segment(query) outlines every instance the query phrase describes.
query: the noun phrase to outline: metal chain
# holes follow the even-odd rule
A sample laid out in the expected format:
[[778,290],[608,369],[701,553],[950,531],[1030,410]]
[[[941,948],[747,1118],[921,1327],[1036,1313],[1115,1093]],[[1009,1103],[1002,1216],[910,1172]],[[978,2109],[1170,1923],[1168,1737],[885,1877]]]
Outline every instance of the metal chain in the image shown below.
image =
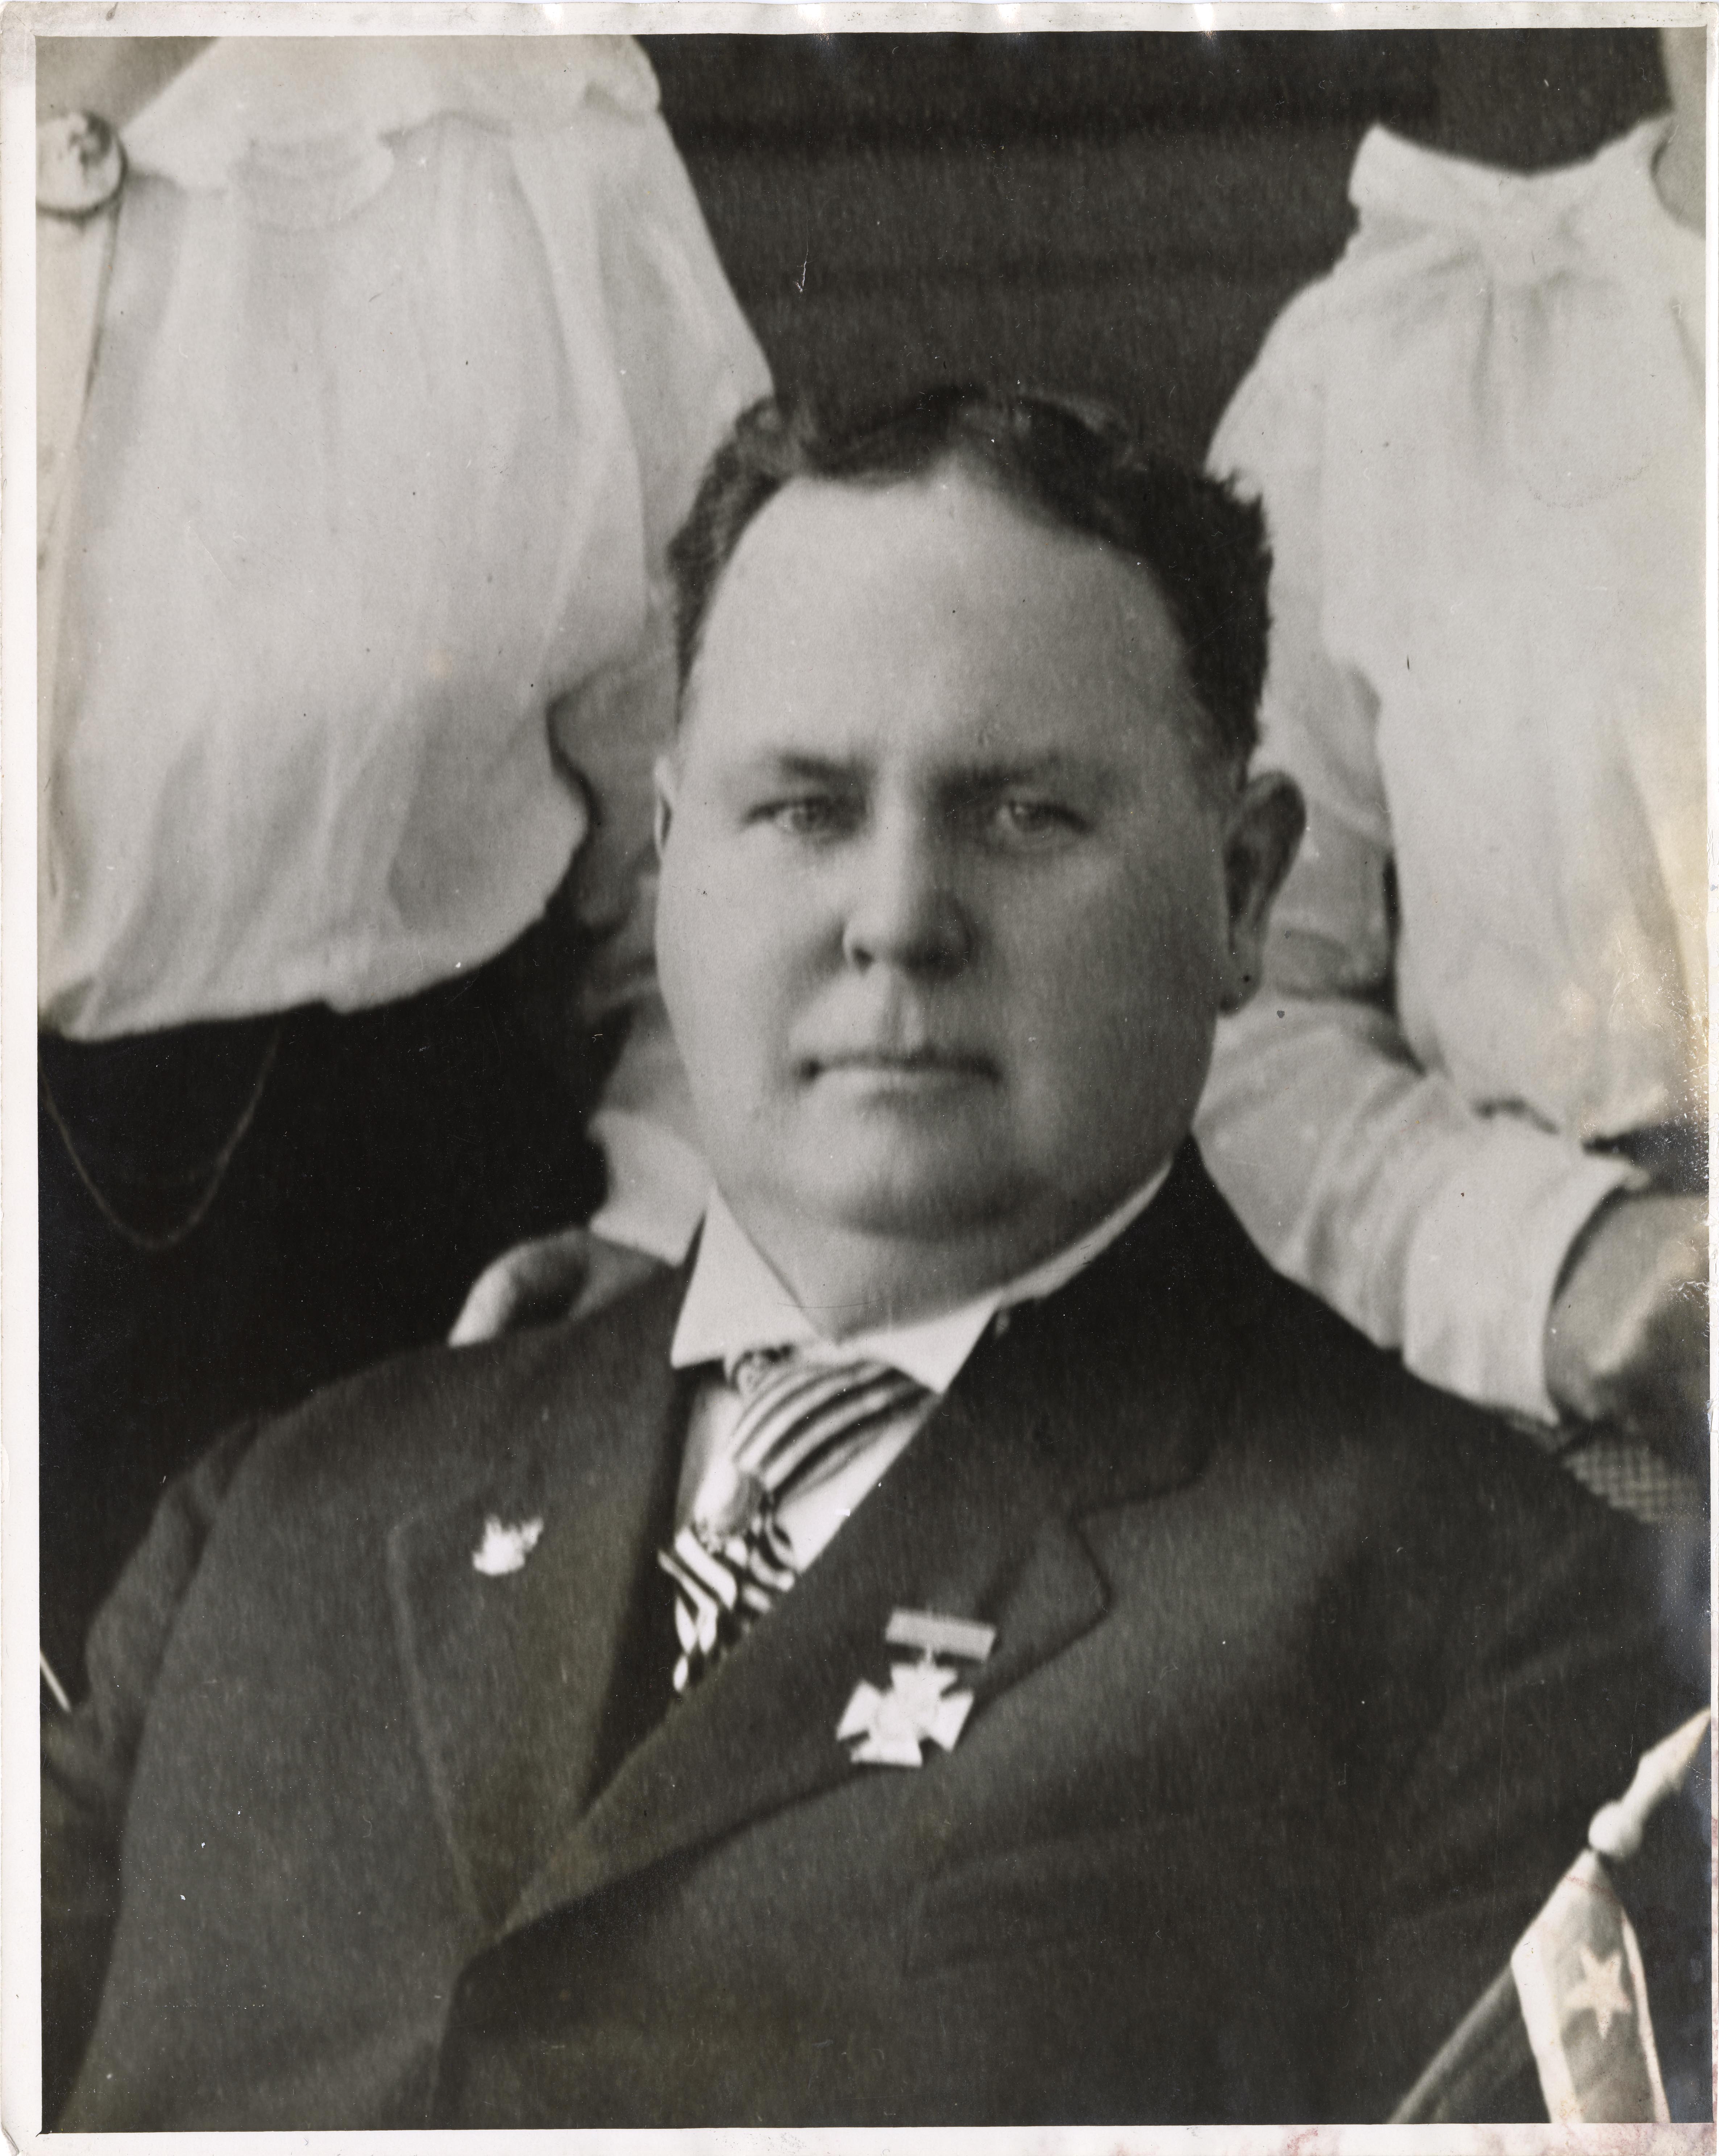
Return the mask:
[[39,1058],[39,1082],[41,1096],[80,1181],[105,1221],[131,1247],[148,1254],[166,1254],[187,1240],[208,1216],[239,1147],[255,1120],[280,1045],[286,1021],[276,1022],[250,1095],[234,1127],[215,1156],[208,1180],[184,1219],[163,1232],[153,1233],[135,1227],[122,1218],[105,1196],[80,1155]]

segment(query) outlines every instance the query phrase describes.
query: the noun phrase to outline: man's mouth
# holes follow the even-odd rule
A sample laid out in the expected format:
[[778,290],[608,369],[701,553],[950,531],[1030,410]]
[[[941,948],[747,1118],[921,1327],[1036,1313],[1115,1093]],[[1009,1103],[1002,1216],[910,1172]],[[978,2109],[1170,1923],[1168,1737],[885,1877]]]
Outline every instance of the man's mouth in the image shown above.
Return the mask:
[[867,1046],[806,1056],[800,1060],[801,1075],[808,1079],[847,1076],[909,1084],[944,1082],[996,1076],[996,1067],[991,1059],[975,1052],[955,1048],[924,1045],[906,1049]]

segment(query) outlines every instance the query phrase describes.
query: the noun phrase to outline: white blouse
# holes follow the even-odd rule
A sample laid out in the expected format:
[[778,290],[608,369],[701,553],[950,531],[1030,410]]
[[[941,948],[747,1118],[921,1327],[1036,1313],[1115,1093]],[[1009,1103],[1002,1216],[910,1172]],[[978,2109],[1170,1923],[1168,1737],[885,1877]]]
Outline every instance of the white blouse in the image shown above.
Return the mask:
[[44,445],[40,1012],[47,1026],[82,1040],[325,1002],[344,1012],[408,995],[498,952],[536,917],[583,843],[588,907],[610,926],[630,908],[649,832],[649,767],[672,723],[674,675],[663,555],[711,449],[769,381],[661,120],[649,64],[630,39],[548,37],[436,39],[239,38],[217,43],[125,131],[131,167],[95,275],[54,267],[81,230],[43,217],[43,295],[93,293],[98,319],[86,397],[44,395],[71,439]]
[[1541,1342],[1554,1281],[1580,1225],[1632,1171],[1583,1146],[1648,1124],[1706,1121],[1706,911],[1703,559],[1703,246],[1658,201],[1651,170],[1666,124],[1650,122],[1579,167],[1526,177],[1467,166],[1375,131],[1363,145],[1351,184],[1360,228],[1338,268],[1286,311],[1218,431],[1211,464],[1264,496],[1275,558],[1263,761],[1293,772],[1309,798],[1309,834],[1275,914],[1264,988],[1224,1029],[1197,1129],[1213,1173],[1266,1253],[1430,1380],[1484,1402],[1550,1419]]

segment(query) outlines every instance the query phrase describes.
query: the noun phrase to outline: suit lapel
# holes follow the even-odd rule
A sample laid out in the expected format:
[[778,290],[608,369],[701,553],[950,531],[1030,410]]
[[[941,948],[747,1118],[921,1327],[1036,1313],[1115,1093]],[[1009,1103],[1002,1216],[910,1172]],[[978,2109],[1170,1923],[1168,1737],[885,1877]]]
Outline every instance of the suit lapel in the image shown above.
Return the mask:
[[[1197,1471],[1212,1427],[1212,1297],[1198,1251],[1213,1208],[1227,1220],[1191,1148],[1140,1227],[1059,1297],[1016,1314],[1004,1337],[986,1341],[928,1425],[786,1598],[636,1750],[528,1885],[507,1920],[511,1931],[643,1868],[813,1794],[858,1771],[834,1732],[857,1681],[888,1682],[884,1627],[895,1607],[981,1618],[998,1630],[991,1658],[972,1678],[976,1711],[1088,1630],[1104,1614],[1104,1584],[1074,1519],[1092,1505],[1171,1489]],[[670,1654],[666,1615],[660,1652]]]
[[[645,1568],[668,1513],[685,1420],[683,1388],[669,1368],[668,1347],[683,1281],[677,1277],[557,1339],[515,1383],[499,1389],[473,1450],[489,1464],[399,1523],[389,1538],[390,1588],[414,1718],[443,1826],[465,1891],[481,1921],[493,1925],[587,1801],[602,1771],[605,1727]],[[537,1542],[514,1571],[481,1571],[473,1563],[492,1520],[516,1529],[542,1522]]]
[[[669,1278],[574,1331],[497,1353],[496,1382],[475,1409],[469,1476],[399,1522],[389,1540],[390,1585],[413,1715],[444,1831],[477,1922],[512,1930],[612,1881],[831,1786],[856,1770],[834,1732],[857,1681],[888,1682],[884,1627],[897,1606],[976,1617],[998,1628],[992,1657],[970,1680],[978,1712],[1101,1620],[1104,1585],[1077,1522],[1094,1507],[1172,1488],[1198,1471],[1212,1429],[1221,1424],[1253,1276],[1269,1279],[1189,1150],[1153,1206],[1118,1246],[1052,1301],[1017,1312],[1004,1337],[986,1339],[928,1426],[780,1605],[686,1701],[656,1719],[648,1688],[659,1666],[666,1706],[670,1606],[654,1558],[669,1527],[688,1402],[666,1359],[685,1275]],[[517,1571],[485,1573],[472,1563],[491,1518],[516,1527],[541,1518],[541,1538]]]
[[[709,1841],[755,1818],[807,1797],[855,1772],[835,1732],[847,1700],[862,1676],[886,1683],[890,1658],[883,1634],[894,1607],[928,1608],[998,1623],[997,1663],[1013,1681],[1097,1620],[1104,1606],[1101,1583],[1083,1544],[1055,1511],[1043,1463],[1019,1415],[1002,1428],[951,1398],[768,1620],[756,1627],[632,1754],[529,1886],[509,1919],[510,1929],[688,1846]],[[671,1650],[666,1614],[660,1649],[666,1662]]]

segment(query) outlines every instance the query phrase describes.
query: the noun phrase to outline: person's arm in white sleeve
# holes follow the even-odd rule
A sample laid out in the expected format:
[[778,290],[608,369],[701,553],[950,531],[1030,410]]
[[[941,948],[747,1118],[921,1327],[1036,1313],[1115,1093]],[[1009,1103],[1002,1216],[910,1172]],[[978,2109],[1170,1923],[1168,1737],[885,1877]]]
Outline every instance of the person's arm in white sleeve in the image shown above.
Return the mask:
[[1332,662],[1322,638],[1321,455],[1325,421],[1317,366],[1319,321],[1304,300],[1294,321],[1275,333],[1217,433],[1210,463],[1264,498],[1274,557],[1271,658],[1264,714],[1263,762],[1290,771],[1307,797],[1308,829],[1300,858],[1276,906],[1263,989],[1248,1009],[1223,1024],[1196,1129],[1215,1178],[1266,1255],[1431,1382],[1481,1403],[1552,1420],[1543,1350],[1548,1311],[1572,1245],[1598,1207],[1638,1178],[1619,1160],[1598,1158],[1508,1107],[1478,1112],[1445,1077],[1418,1066],[1393,1011],[1391,831],[1374,742],[1374,697],[1363,679]]

